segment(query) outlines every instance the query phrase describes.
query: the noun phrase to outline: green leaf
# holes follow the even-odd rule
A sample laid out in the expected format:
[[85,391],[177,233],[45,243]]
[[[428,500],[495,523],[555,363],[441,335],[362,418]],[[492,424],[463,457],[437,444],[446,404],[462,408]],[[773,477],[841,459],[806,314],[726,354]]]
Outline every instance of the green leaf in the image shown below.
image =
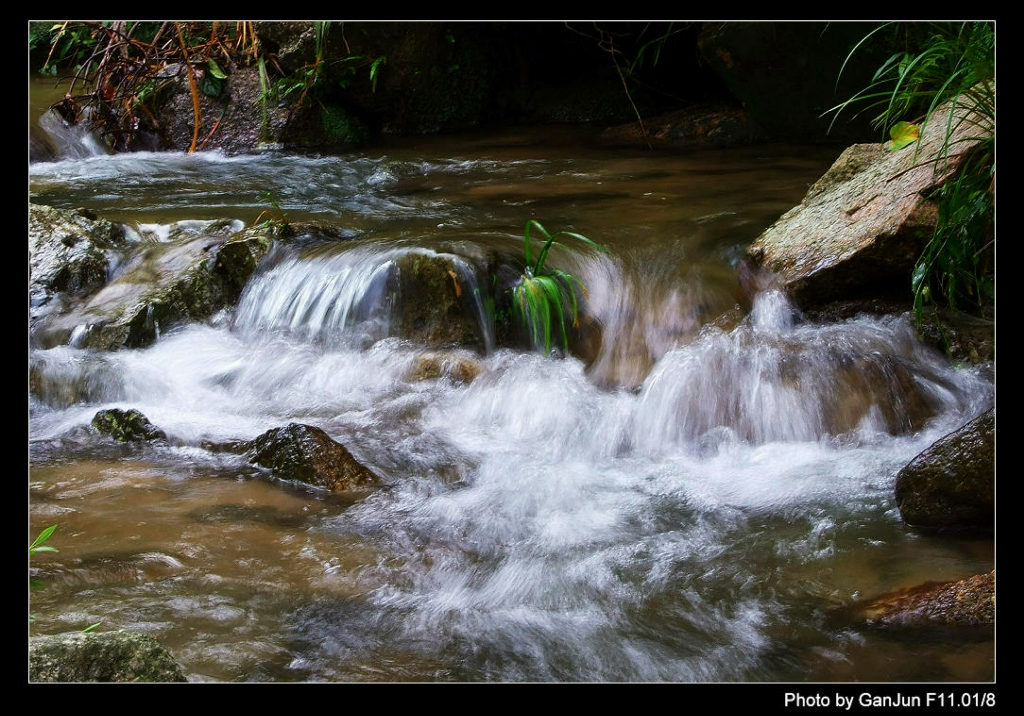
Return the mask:
[[97,622],[82,630],[81,633],[89,633],[93,631],[99,627],[103,622]]
[[42,531],[30,545],[30,549],[37,548],[37,546],[46,541],[53,533],[57,527],[57,524],[54,524]]
[[892,143],[888,150],[895,152],[918,140],[920,135],[920,129],[919,125],[903,121],[894,125],[890,130],[890,135]]
[[206,95],[212,97],[218,97],[221,93],[224,87],[225,81],[214,76],[208,73],[203,76],[198,82],[200,90]]
[[208,61],[208,65],[210,73],[216,78],[221,79],[226,79],[227,75],[223,71],[216,62],[213,57],[210,57]]

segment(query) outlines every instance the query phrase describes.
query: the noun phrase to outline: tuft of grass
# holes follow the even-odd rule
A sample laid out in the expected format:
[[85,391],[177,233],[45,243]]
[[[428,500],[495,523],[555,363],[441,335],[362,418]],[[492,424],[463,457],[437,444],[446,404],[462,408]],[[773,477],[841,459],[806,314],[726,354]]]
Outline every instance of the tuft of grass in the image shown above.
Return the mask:
[[959,171],[930,196],[938,205],[938,217],[933,235],[914,266],[910,280],[915,316],[920,323],[925,305],[943,302],[952,309],[981,310],[994,296],[992,261],[994,242],[995,130],[994,22],[973,21],[969,22],[907,23],[886,23],[871,31],[852,49],[840,70],[840,77],[850,58],[866,43],[888,37],[889,42],[902,47],[881,64],[867,87],[825,113],[833,113],[833,125],[843,111],[854,106],[877,112],[871,123],[894,138],[893,150],[910,143],[899,139],[909,122],[919,122],[921,134],[939,106],[948,102],[953,106],[943,130],[943,141],[935,167],[940,170],[953,156],[962,159]]
[[[552,340],[558,335],[564,352],[568,352],[568,335],[567,318],[571,318],[571,326],[579,328],[577,289],[586,295],[586,287],[578,277],[564,270],[547,267],[547,259],[553,246],[565,246],[555,240],[561,235],[573,238],[602,252],[607,251],[604,246],[579,233],[562,230],[551,235],[537,220],[527,220],[524,230],[524,255],[526,266],[523,273],[511,288],[513,313],[526,328],[535,347],[543,347],[544,355],[551,355]],[[544,238],[544,244],[534,259],[530,230],[537,230]]]

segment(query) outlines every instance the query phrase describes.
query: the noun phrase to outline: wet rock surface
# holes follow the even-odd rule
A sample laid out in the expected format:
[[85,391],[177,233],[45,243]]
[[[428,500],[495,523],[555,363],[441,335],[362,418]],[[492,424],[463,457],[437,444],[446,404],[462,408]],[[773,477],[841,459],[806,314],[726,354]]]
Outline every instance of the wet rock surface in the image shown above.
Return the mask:
[[86,295],[100,288],[106,283],[111,262],[111,254],[127,247],[123,227],[98,217],[84,209],[70,211],[37,204],[30,204],[28,232],[30,259],[30,299],[33,315],[39,315],[41,307],[50,302],[59,293]]
[[381,483],[380,478],[354,458],[346,447],[334,441],[322,430],[312,426],[291,422],[287,426],[270,430],[244,445],[248,459],[255,465],[269,469],[276,478],[297,481],[336,492],[373,487]]
[[853,613],[859,619],[873,626],[891,629],[930,627],[986,627],[994,624],[995,608],[995,570],[991,572],[944,583],[929,583],[883,595],[856,607]]
[[896,475],[895,499],[902,518],[911,526],[949,530],[977,530],[986,531],[994,529],[994,492],[995,470],[994,445],[995,436],[994,409],[990,409],[956,431],[942,438],[916,457]]
[[483,342],[470,308],[471,297],[467,294],[471,289],[462,276],[463,269],[450,255],[414,252],[410,252],[396,259],[396,273],[397,295],[392,322],[392,331],[394,335],[431,346],[481,346]]
[[482,366],[479,361],[471,357],[454,352],[432,352],[417,356],[412,365],[405,375],[406,380],[412,382],[445,378],[455,383],[464,384],[472,382],[483,370]]
[[155,341],[160,332],[186,322],[208,319],[221,309],[235,305],[246,282],[275,241],[291,234],[287,228],[270,223],[236,232],[236,222],[224,220],[213,223],[197,234],[182,232],[169,240],[144,247],[115,279],[94,294],[87,302],[69,311],[37,322],[32,331],[33,340],[45,348],[70,342],[78,346],[104,350],[145,347]]
[[92,426],[101,433],[108,435],[119,442],[128,442],[162,440],[166,440],[166,434],[150,422],[147,417],[137,410],[106,409],[97,412],[91,422]]
[[187,682],[184,672],[167,649],[152,637],[138,632],[116,631],[97,633],[73,633],[32,637],[29,641],[29,682]]

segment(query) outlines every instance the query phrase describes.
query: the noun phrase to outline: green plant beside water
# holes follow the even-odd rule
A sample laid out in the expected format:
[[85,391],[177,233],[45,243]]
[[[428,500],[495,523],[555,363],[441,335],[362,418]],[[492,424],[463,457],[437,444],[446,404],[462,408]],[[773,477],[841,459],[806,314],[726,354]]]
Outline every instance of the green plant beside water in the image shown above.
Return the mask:
[[[907,134],[908,117],[921,124],[921,134],[939,106],[948,101],[954,107],[943,130],[944,141],[935,166],[940,169],[953,156],[962,160],[960,171],[929,197],[937,203],[938,215],[935,229],[911,273],[914,313],[920,322],[925,305],[943,302],[953,309],[980,310],[995,297],[993,276],[995,152],[994,22],[946,23],[887,23],[870,32],[851,52],[846,61],[865,43],[883,38],[903,47],[882,63],[867,88],[828,111],[834,113],[833,124],[843,110],[854,105],[879,112],[872,120],[873,125],[890,134],[894,151],[914,143],[915,135]],[[954,140],[964,126],[969,127],[963,138]]]
[[[569,236],[604,253],[605,247],[577,232],[561,231],[551,234],[537,220],[528,220],[524,230],[524,256],[526,265],[523,273],[511,288],[513,313],[529,333],[534,346],[543,346],[545,355],[551,355],[552,338],[559,338],[564,352],[568,352],[568,337],[567,318],[571,318],[571,325],[578,328],[578,300],[576,290],[586,293],[586,288],[579,278],[569,272],[547,266],[547,260],[552,246],[564,246],[555,240],[560,236]],[[534,259],[531,237],[531,229],[538,231],[546,240]]]
[[[54,524],[42,530],[29,546],[29,557],[41,552],[58,552],[59,550],[52,546],[44,544],[52,535],[58,526]],[[88,633],[97,629],[103,622],[97,622],[81,630],[84,633]],[[42,587],[43,583],[30,577],[30,587]],[[34,617],[30,613],[29,618],[30,622],[35,621]]]

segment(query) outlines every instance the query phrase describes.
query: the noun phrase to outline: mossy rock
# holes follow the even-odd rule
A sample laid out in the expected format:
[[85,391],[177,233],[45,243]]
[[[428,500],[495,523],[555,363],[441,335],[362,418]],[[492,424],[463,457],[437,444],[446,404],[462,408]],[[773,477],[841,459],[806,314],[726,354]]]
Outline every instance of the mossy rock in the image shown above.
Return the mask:
[[48,302],[56,292],[83,295],[99,289],[106,283],[110,261],[107,253],[122,250],[127,246],[123,227],[106,220],[100,219],[86,209],[66,210],[30,203],[28,233],[30,257],[30,298],[33,306],[40,306]]
[[187,682],[185,674],[168,650],[152,637],[142,633],[126,631],[75,633],[32,637],[29,641],[29,682]]
[[119,442],[127,442],[161,440],[166,440],[166,434],[155,426],[140,412],[134,409],[126,411],[119,409],[105,409],[96,413],[90,424],[100,432],[108,435]]

